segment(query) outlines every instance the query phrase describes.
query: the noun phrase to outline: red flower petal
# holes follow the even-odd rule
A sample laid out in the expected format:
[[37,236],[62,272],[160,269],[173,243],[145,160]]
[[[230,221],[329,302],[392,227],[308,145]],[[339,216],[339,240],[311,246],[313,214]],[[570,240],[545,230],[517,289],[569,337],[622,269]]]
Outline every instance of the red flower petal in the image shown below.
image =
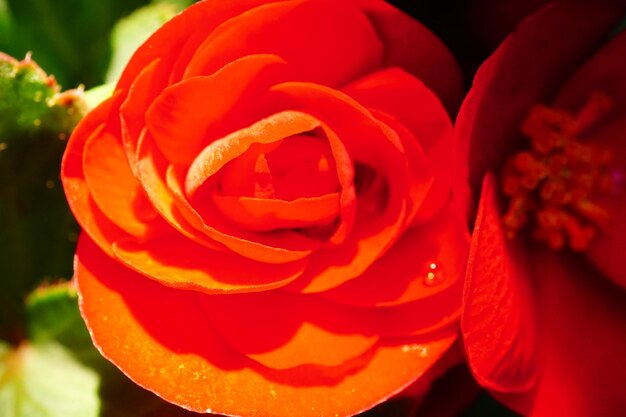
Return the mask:
[[87,140],[83,153],[83,171],[92,197],[101,210],[111,221],[131,235],[140,236],[146,234],[148,227],[148,221],[154,219],[159,215],[148,205],[146,197],[130,169],[123,147],[113,135],[105,130],[96,130],[92,136]]
[[198,243],[211,248],[220,247],[217,243],[208,238],[198,231],[185,219],[176,206],[174,198],[165,181],[164,172],[167,168],[166,162],[144,129],[143,133],[138,144],[137,155],[137,164],[138,178],[151,203],[154,208],[167,223],[175,230]]
[[383,52],[382,45],[370,23],[360,10],[343,2],[334,2],[326,0],[298,1],[276,2],[263,5],[225,21],[213,31],[209,37],[198,47],[186,70],[185,77],[211,74],[226,64],[243,56],[262,53],[270,53],[280,56],[292,66],[301,79],[331,86],[337,86],[379,67],[382,63]]
[[[455,220],[452,210],[448,207],[427,223],[409,230],[396,242],[392,248],[361,275],[337,287],[319,294],[321,296],[342,304],[364,307],[373,307],[394,306],[431,297],[442,292],[447,292],[452,287],[462,281],[465,273],[466,255],[469,244],[469,236],[459,221]],[[435,274],[432,280],[427,279],[429,271]],[[429,267],[434,262],[435,268]]]
[[[418,216],[418,221],[423,221],[438,212],[449,199],[452,169],[452,164],[454,160],[454,150],[452,124],[448,115],[435,94],[431,91],[419,80],[398,68],[389,68],[375,73],[358,80],[345,87],[343,91],[368,108],[379,110],[392,116],[408,128],[424,150],[427,157],[434,181],[427,200],[423,203]],[[422,161],[415,166],[420,167],[426,166]],[[403,143],[404,147],[408,150],[407,144]],[[388,124],[389,119],[382,119]]]
[[[554,102],[555,106],[565,108],[575,113],[583,106],[594,92],[602,92],[612,99],[613,106],[607,115],[592,126],[591,131],[584,135],[583,139],[609,150],[614,154],[611,163],[617,177],[626,174],[626,143],[623,139],[626,135],[626,79],[624,75],[626,68],[626,62],[623,58],[626,54],[626,32],[622,32],[592,57],[565,83]],[[626,184],[618,179],[614,192],[598,192],[593,199],[610,213],[610,226],[602,229],[598,238],[587,253],[598,268],[619,285],[626,289],[626,269],[623,262],[624,250],[626,246],[626,218],[621,214],[626,206]]]
[[322,248],[311,255],[309,265],[302,277],[289,286],[289,290],[308,293],[321,292],[338,286],[362,274],[380,256],[387,250],[399,235],[404,224],[403,220],[406,212],[405,204],[398,207],[394,207],[385,211],[376,221],[357,223],[353,232],[341,245],[327,249]]
[[[139,170],[141,174],[140,179],[154,206],[169,223],[186,236],[197,242],[210,247],[210,242],[218,242],[227,246],[232,250],[248,258],[263,262],[276,263],[290,262],[308,256],[311,252],[310,248],[302,247],[303,238],[299,240],[284,238],[271,236],[264,239],[259,236],[252,236],[258,238],[236,236],[226,233],[206,224],[203,219],[193,208],[186,199],[174,172],[167,163],[149,136],[145,136],[139,144]],[[271,246],[272,243],[290,243],[292,250],[279,246]],[[299,248],[292,248],[299,245]]]
[[528,268],[530,264],[519,247],[520,241],[506,241],[498,213],[495,178],[489,174],[485,179],[471,245],[464,294],[464,308],[461,327],[470,368],[481,385],[499,392],[525,392],[534,388],[538,371],[537,348],[537,330],[535,326],[535,307]]
[[219,24],[256,6],[267,2],[263,0],[241,0],[236,2],[226,2],[219,0],[206,0],[187,8],[184,13],[179,14],[167,22],[138,48],[125,68],[115,89],[127,91],[139,74],[152,62],[156,59],[162,59],[173,71],[172,78],[175,83],[181,79],[174,76],[179,65],[185,66],[188,62],[190,51],[194,51],[198,46]]
[[103,214],[91,196],[90,190],[87,184],[83,167],[83,155],[86,144],[91,137],[100,135],[104,128],[105,121],[109,116],[110,110],[119,96],[114,96],[104,102],[81,120],[67,144],[62,163],[61,177],[68,202],[72,212],[81,226],[98,244],[106,253],[111,253],[111,244],[116,240],[128,236],[126,232],[120,228]]
[[319,121],[312,117],[303,113],[295,111],[285,111],[270,116],[257,122],[249,127],[236,131],[225,137],[211,143],[198,154],[189,167],[185,182],[185,194],[193,199],[194,194],[207,180],[218,172],[222,167],[242,154],[253,144],[270,144],[287,138],[291,136],[310,131],[320,126]]
[[584,258],[545,252],[534,254],[533,261],[538,291],[538,314],[541,333],[544,370],[537,389],[532,417],[545,417],[559,415],[578,417],[600,416],[615,417],[623,415],[626,405],[623,380],[626,373],[626,333],[623,328],[626,321],[626,293],[608,282]]
[[[309,292],[323,291],[339,285],[359,275],[398,238],[405,225],[411,181],[411,174],[401,141],[396,132],[375,118],[364,108],[344,94],[326,87],[308,83],[291,82],[277,85],[271,88],[270,99],[285,107],[299,109],[312,115],[328,125],[344,144],[350,157],[357,163],[361,163],[371,168],[385,179],[389,189],[389,193],[384,210],[373,217],[363,213],[359,219],[359,202],[357,202],[357,221],[351,234],[346,241],[337,246],[316,252],[312,257],[309,268],[303,277],[289,287]],[[361,198],[361,208],[365,207],[365,201]]]
[[451,114],[455,114],[463,95],[463,83],[461,71],[453,56],[442,42],[423,25],[411,17],[385,2],[376,0],[346,0],[360,6],[368,16],[385,46],[385,66],[392,67],[397,66],[402,68],[422,81],[439,97]]
[[287,78],[288,68],[282,59],[274,55],[251,55],[239,59],[228,64],[210,76],[190,78],[167,88],[150,104],[138,107],[144,110],[149,107],[144,119],[159,148],[171,163],[189,164],[202,148],[219,137],[252,123],[249,112],[246,107],[255,102],[255,97],[275,83],[283,81]]
[[599,193],[595,199],[600,206],[606,208],[610,215],[609,224],[601,230],[599,236],[586,253],[592,261],[605,275],[626,290],[626,270],[624,262],[624,248],[626,248],[626,219],[623,214],[626,206],[626,185],[620,177],[626,173],[626,147],[622,138],[626,137],[626,116],[623,112],[618,119],[599,128],[594,134],[594,140],[614,152],[614,162],[617,166],[615,172],[618,184],[613,192]]
[[[166,288],[126,269],[103,254],[83,235],[79,244],[76,266],[76,279],[81,297],[81,312],[86,320],[95,344],[106,357],[122,369],[138,384],[156,392],[167,400],[194,411],[239,415],[310,416],[337,414],[337,402],[342,403],[341,414],[346,416],[358,413],[393,395],[426,372],[454,342],[455,336],[446,336],[417,344],[393,344],[377,346],[364,355],[337,368],[311,367],[281,371],[265,368],[238,354],[226,345],[215,332],[206,314],[196,301],[197,293]],[[139,353],[143,360],[136,360]]]
[[242,353],[271,368],[284,369],[305,365],[338,366],[367,352],[379,340],[376,334],[363,334],[358,315],[352,315],[350,309],[315,298],[278,291],[267,291],[262,293],[222,297],[201,297],[200,300],[218,331],[228,343]]
[[146,125],[146,110],[159,94],[167,85],[167,67],[161,59],[156,59],[144,68],[137,76],[131,85],[126,97],[119,110],[119,115],[121,123],[121,132],[122,142],[126,151],[128,160],[131,168],[135,176],[139,176],[138,170],[136,165],[137,157],[137,147]]
[[[553,93],[555,89],[589,53],[593,51],[622,14],[619,2],[595,2],[561,1],[542,9],[535,15],[521,24],[517,31],[510,35],[498,49],[481,67],[477,73],[471,90],[464,102],[455,125],[455,129],[459,147],[458,174],[454,177],[461,179],[468,178],[472,189],[479,190],[484,174],[489,171],[498,172],[504,162],[503,155],[510,155],[524,139],[520,132],[520,125],[531,104],[544,101]],[[470,201],[467,185],[464,180],[454,185],[461,200]],[[471,208],[467,207],[463,209],[469,215]]]
[[149,240],[126,239],[115,242],[113,248],[114,253],[117,258],[134,270],[165,285],[177,288],[190,289],[212,294],[264,291],[285,285],[298,277],[306,266],[306,261],[299,261],[277,265],[257,262],[228,251],[219,251],[202,246],[180,235],[169,235]]
[[307,197],[289,201],[285,200],[248,197],[238,197],[213,194],[212,198],[215,205],[230,220],[240,226],[253,231],[269,231],[284,228],[301,228],[318,225],[329,225],[338,216],[340,207],[340,197],[338,192],[318,197]]

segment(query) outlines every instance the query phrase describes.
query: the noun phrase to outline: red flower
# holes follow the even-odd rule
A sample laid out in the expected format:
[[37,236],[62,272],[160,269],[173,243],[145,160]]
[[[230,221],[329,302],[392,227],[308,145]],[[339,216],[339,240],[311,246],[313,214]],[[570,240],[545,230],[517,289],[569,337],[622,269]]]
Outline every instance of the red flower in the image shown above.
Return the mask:
[[457,224],[449,199],[452,132],[448,116],[439,100],[452,110],[460,93],[459,69],[443,45],[424,27],[382,1],[313,0],[273,1],[205,1],[194,5],[160,29],[133,55],[111,98],[90,113],[73,134],[64,157],[62,176],[70,206],[85,231],[78,242],[75,270],[83,314],[98,349],[139,384],[188,409],[228,414],[302,416],[353,414],[377,404],[424,374],[453,343],[460,305],[461,281],[468,245],[466,234]]
[[514,408],[532,416],[619,416],[626,410],[626,362],[624,354],[626,347],[626,265],[624,261],[626,222],[622,212],[626,204],[623,176],[625,166],[626,102],[626,33],[613,34],[626,9],[624,2],[600,2],[564,1],[549,4],[521,25],[480,69],[457,119],[457,136],[470,157],[469,176],[472,190],[482,189],[470,252],[461,326],[470,365],[478,381]]

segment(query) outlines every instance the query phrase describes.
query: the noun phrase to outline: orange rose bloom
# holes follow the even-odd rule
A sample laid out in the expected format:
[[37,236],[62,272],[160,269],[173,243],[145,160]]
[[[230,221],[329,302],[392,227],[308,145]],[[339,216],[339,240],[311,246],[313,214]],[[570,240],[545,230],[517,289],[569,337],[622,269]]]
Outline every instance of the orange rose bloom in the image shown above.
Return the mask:
[[427,29],[388,4],[378,0],[206,1],[195,4],[161,28],[135,53],[110,98],[91,112],[73,133],[63,161],[62,178],[69,203],[84,231],[78,243],[75,272],[84,317],[99,350],[138,384],[189,410],[239,415],[282,416],[350,415],[374,406],[422,376],[455,341],[468,239],[451,206],[450,191],[453,133],[446,108],[453,109],[462,93],[459,72],[449,52]]

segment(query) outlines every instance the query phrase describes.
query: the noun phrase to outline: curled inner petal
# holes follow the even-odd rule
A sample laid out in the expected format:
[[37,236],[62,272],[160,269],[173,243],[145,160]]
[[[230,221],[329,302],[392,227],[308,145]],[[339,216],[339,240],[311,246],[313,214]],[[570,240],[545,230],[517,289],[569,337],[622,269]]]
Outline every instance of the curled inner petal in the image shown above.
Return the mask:
[[250,230],[261,231],[269,231],[284,228],[303,228],[318,225],[329,225],[336,219],[339,214],[340,205],[338,192],[318,197],[302,198],[290,201],[275,199],[227,196],[216,194],[212,194],[213,201],[222,214],[238,225]]
[[276,142],[293,135],[312,130],[320,125],[316,119],[300,112],[286,111],[274,115],[260,121],[249,127],[233,133],[208,145],[195,159],[190,166],[185,183],[185,192],[191,198],[204,183],[227,163],[233,160],[249,149],[252,144],[268,144]]

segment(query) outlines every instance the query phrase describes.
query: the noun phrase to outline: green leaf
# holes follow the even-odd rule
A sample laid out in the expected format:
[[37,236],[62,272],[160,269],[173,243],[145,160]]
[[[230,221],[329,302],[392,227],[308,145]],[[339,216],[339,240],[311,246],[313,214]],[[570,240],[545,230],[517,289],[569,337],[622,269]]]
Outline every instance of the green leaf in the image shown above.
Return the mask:
[[103,101],[110,97],[114,91],[115,85],[114,83],[108,83],[93,88],[89,90],[85,91],[84,95],[89,109],[93,109]]
[[[82,364],[97,373],[101,382],[98,392],[101,409],[100,417],[128,417],[187,416],[194,415],[166,402],[133,383],[114,366],[104,359],[94,347],[79,311],[77,291],[71,283],[62,284],[38,288],[27,298],[28,336],[35,346],[57,343]],[[63,377],[57,381],[63,383]]]
[[112,83],[117,81],[127,63],[137,48],[156,30],[183,8],[182,2],[159,2],[140,8],[127,17],[119,21],[113,29],[111,37],[111,41],[113,52],[106,78],[107,82]]
[[153,5],[154,4],[163,3],[169,3],[175,5],[179,10],[183,10],[184,8],[188,7],[197,1],[198,0],[152,0]]
[[0,0],[0,50],[4,50],[3,45],[7,45],[10,41],[11,31],[12,33],[11,17],[5,0]]
[[15,56],[23,57],[28,51],[32,51],[34,58],[66,87],[74,87],[82,83],[89,87],[102,84],[110,52],[109,45],[109,36],[111,28],[120,17],[126,15],[138,7],[147,4],[149,0],[109,0],[105,1],[91,0],[5,0],[11,15],[13,32],[9,42],[5,44],[0,43],[0,48],[5,52]]
[[4,144],[11,140],[22,140],[21,136],[33,136],[42,133],[52,132],[58,134],[69,134],[73,128],[82,117],[86,110],[84,102],[80,91],[74,90],[61,94],[60,89],[53,78],[48,76],[29,58],[19,62],[10,58],[2,59],[0,56],[0,138],[4,139]]
[[22,344],[16,349],[10,349],[7,345],[0,342],[0,407],[3,417],[96,417],[99,413],[99,403],[97,395],[99,379],[95,372],[80,363],[60,344],[53,342],[37,344]]
[[84,363],[92,366],[103,360],[93,346],[91,339],[78,309],[78,295],[74,285],[68,282],[56,285],[40,287],[30,294],[26,301],[28,339],[34,343],[47,343],[53,341],[61,344],[72,351],[74,355]]
[[60,92],[60,87],[29,59],[19,62],[7,56],[0,58],[0,249],[0,339],[19,341],[24,321],[23,301],[25,296],[42,281],[58,280],[71,274],[77,227],[67,205],[59,180],[60,162],[67,138],[87,107],[78,91]]

